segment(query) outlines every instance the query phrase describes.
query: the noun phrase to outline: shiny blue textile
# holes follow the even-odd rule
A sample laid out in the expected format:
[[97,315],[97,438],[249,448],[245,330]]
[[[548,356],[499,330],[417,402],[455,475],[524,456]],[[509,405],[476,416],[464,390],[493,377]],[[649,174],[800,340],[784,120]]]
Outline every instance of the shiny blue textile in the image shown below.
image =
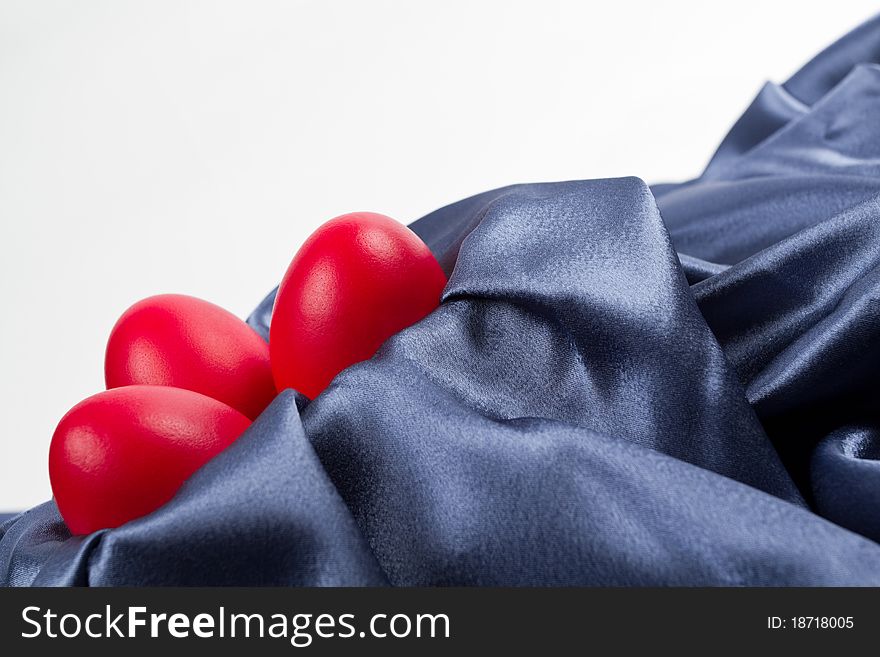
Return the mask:
[[[441,307],[427,318],[390,339],[373,359],[342,372],[326,392],[311,402],[291,390],[282,393],[239,441],[199,471],[169,504],[143,519],[86,537],[70,537],[51,501],[8,521],[0,529],[0,581],[13,585],[281,584],[285,585],[880,585],[880,429],[877,406],[880,378],[880,17],[847,35],[782,85],[767,84],[730,132],[700,179],[650,188],[636,178],[512,186],[475,196],[437,211],[412,224],[451,275]],[[273,299],[270,294],[248,321],[266,337]]]

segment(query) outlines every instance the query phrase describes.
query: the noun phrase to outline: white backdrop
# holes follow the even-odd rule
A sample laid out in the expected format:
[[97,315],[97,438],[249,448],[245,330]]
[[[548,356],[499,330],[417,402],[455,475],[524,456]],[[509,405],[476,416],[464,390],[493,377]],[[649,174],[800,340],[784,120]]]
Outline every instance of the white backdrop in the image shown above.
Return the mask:
[[851,0],[824,3],[748,1],[587,2],[436,0],[422,2],[86,1],[0,0],[0,279],[3,313],[0,335],[0,510],[18,510],[48,499],[47,450],[54,426],[70,405],[103,388],[103,345],[116,317],[131,303],[152,293],[179,292],[201,296],[244,316],[276,284],[300,242],[321,221],[347,211],[369,209],[409,221],[465,195],[513,182],[637,175],[651,182],[696,176],[723,135],[767,78],[782,81],[813,54],[878,9],[876,2]]

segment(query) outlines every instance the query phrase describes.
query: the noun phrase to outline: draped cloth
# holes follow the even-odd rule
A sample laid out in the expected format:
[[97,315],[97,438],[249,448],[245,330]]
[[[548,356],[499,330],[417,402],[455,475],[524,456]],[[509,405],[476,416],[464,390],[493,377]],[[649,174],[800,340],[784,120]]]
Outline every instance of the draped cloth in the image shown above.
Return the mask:
[[[880,16],[840,39],[782,85],[767,84],[727,135],[701,177],[681,184],[647,185],[637,178],[517,185],[483,193],[438,210],[410,225],[428,244],[450,277],[437,311],[388,340],[372,359],[344,370],[316,400],[285,390],[234,444],[198,471],[165,507],[118,528],[73,538],[50,501],[4,522],[0,530],[0,583],[18,585],[880,585],[880,119]],[[248,319],[253,328],[267,338],[274,293]]]

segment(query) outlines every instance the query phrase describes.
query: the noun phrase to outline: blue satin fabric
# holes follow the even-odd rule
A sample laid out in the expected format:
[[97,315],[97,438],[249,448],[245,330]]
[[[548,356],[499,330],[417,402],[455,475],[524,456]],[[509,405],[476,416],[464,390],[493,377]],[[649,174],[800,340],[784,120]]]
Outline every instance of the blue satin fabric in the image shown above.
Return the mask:
[[[240,439],[190,479],[172,502],[145,518],[86,537],[70,537],[51,501],[6,522],[0,529],[0,580],[12,585],[284,584],[288,585],[880,585],[880,432],[876,403],[880,385],[880,26],[875,18],[819,55],[784,85],[767,85],[732,129],[700,179],[650,188],[636,178],[512,186],[480,194],[437,211],[412,224],[451,275],[439,310],[388,341],[373,359],[347,369],[312,403],[293,391],[284,391]],[[267,337],[273,299],[271,294],[248,321]]]

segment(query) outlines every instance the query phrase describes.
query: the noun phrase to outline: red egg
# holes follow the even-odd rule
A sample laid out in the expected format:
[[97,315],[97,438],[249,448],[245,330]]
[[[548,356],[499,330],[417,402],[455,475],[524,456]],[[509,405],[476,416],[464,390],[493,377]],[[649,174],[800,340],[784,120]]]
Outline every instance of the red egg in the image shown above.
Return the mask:
[[172,386],[198,392],[228,404],[254,420],[276,395],[269,358],[268,344],[242,320],[216,305],[190,296],[168,294],[147,298],[135,304],[124,313],[113,328],[107,346],[105,360],[105,378],[108,389],[136,384]]
[[49,471],[52,489],[59,511],[73,534],[87,534],[102,528],[111,528],[147,514],[169,501],[187,478],[236,439],[251,424],[249,419],[226,404],[195,392],[171,387],[134,385],[101,392],[77,404],[62,418],[52,438],[49,456]]
[[320,226],[302,246],[289,266],[278,291],[270,328],[271,364],[277,389],[293,388],[311,398],[317,396],[341,370],[357,362],[369,359],[386,339],[425,317],[437,307],[446,279],[440,266],[428,248],[415,233],[388,217],[379,214],[360,212],[337,217]]

